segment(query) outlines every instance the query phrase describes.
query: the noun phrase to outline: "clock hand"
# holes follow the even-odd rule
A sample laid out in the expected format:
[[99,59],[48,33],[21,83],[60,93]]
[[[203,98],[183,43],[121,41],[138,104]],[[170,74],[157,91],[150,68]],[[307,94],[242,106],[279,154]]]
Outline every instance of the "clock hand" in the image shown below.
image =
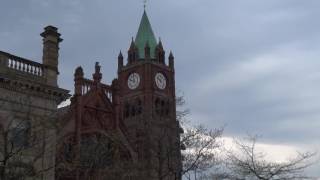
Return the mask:
[[132,83],[135,83],[135,78],[133,77],[131,77],[130,80]]

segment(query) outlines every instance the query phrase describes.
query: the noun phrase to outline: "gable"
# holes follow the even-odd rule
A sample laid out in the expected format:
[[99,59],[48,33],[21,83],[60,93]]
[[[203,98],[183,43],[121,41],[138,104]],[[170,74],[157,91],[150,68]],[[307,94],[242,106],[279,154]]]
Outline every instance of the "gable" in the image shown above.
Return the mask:
[[115,118],[112,104],[109,99],[104,93],[102,89],[95,89],[97,90],[92,90],[87,93],[86,95],[82,96],[82,103],[81,118],[82,116],[81,123],[81,127],[82,131],[88,131],[96,129],[114,129],[115,127],[116,122]]

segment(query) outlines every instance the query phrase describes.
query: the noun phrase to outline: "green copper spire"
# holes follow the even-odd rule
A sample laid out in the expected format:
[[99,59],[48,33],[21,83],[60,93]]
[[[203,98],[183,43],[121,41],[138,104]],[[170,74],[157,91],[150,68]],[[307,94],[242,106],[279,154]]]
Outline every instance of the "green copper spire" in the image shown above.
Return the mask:
[[145,59],[145,47],[148,41],[148,44],[150,48],[150,54],[151,58],[154,58],[155,56],[155,49],[157,45],[157,42],[154,34],[150,23],[148,17],[146,13],[146,11],[144,11],[140,24],[139,28],[135,41],[136,46],[138,47],[139,53],[139,58],[143,59],[144,57]]

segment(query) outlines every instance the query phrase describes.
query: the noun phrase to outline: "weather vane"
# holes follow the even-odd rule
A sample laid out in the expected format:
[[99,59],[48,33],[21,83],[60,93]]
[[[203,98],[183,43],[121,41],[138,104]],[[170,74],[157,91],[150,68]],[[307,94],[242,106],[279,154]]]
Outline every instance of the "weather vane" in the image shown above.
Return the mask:
[[146,9],[147,0],[144,0],[144,9]]

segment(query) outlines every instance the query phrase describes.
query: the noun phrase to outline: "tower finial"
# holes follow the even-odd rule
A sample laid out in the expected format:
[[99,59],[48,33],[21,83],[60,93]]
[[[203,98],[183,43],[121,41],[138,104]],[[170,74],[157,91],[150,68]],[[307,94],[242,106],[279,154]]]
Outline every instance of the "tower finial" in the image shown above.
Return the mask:
[[148,0],[144,0],[144,11],[146,9],[147,1]]
[[96,62],[95,65],[95,73],[93,74],[93,78],[95,83],[100,83],[101,79],[102,79],[102,75],[100,71],[101,69],[101,65],[100,67],[99,62]]

